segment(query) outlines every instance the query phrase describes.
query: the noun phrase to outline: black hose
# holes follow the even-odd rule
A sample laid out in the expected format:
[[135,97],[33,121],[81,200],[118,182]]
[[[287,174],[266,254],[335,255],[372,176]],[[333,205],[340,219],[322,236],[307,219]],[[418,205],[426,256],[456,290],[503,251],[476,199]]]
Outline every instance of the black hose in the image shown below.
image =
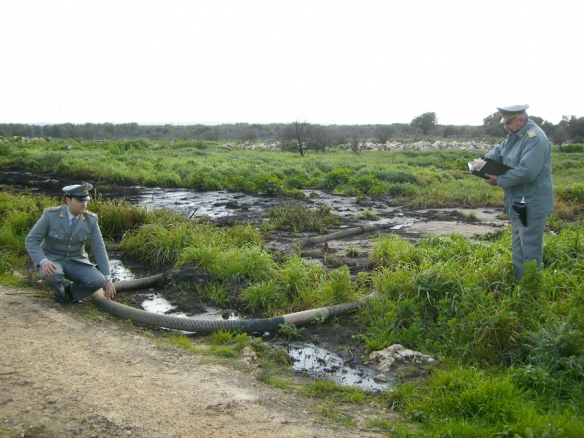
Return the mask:
[[[220,330],[231,330],[245,332],[264,332],[276,330],[282,324],[293,324],[297,326],[306,325],[315,317],[323,317],[328,318],[356,310],[372,299],[379,298],[380,294],[376,292],[362,298],[354,303],[347,303],[314,309],[271,318],[247,320],[214,320],[196,319],[148,312],[118,303],[105,297],[103,289],[99,289],[91,296],[98,307],[107,312],[118,317],[150,325],[191,332],[208,333]],[[163,273],[155,276],[140,279],[116,283],[116,291],[124,291],[148,287],[156,284],[165,277]]]
[[[380,297],[379,293],[375,292],[353,303],[347,303],[304,311],[277,317],[251,320],[229,320],[193,319],[169,315],[151,313],[106,299],[102,288],[93,294],[93,299],[97,306],[109,313],[124,319],[129,319],[133,321],[161,327],[192,332],[209,333],[223,329],[247,332],[263,332],[276,330],[281,324],[293,324],[297,326],[306,325],[315,317],[321,317],[328,318],[356,310],[364,305],[369,301]],[[308,239],[301,243],[301,247],[338,238],[375,231],[376,227],[372,225],[367,225],[362,227],[358,227]],[[165,274],[157,275],[140,279],[116,283],[116,291],[124,291],[149,287],[166,278]]]

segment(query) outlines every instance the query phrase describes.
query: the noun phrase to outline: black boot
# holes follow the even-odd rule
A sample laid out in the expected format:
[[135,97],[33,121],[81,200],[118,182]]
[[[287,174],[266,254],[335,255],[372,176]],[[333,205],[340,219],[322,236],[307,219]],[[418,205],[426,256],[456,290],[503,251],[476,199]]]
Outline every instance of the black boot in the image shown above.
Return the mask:
[[59,282],[54,286],[55,292],[55,300],[60,303],[67,303],[70,301],[67,296],[65,289],[65,288],[61,282]]
[[71,290],[71,284],[69,283],[67,283],[64,288],[66,296],[69,302],[73,301],[73,298]]
[[72,303],[74,302],[71,290],[71,285],[72,284],[68,283],[63,286],[63,283],[58,283],[55,287],[55,298],[57,302],[62,303]]
[[68,300],[67,302],[70,303],[77,303],[81,302],[79,300],[75,300],[73,297],[71,289],[71,283],[67,283],[64,288],[66,296]]

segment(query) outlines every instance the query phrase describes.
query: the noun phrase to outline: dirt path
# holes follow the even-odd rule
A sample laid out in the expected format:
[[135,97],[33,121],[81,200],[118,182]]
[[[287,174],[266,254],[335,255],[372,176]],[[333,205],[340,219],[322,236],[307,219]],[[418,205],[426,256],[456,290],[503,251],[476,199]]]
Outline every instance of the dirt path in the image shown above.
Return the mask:
[[[139,437],[315,437],[385,436],[378,433],[360,428],[347,429],[328,422],[317,413],[314,400],[300,397],[290,392],[272,388],[257,380],[241,361],[236,364],[217,364],[218,360],[206,356],[186,353],[145,330],[113,320],[89,317],[44,297],[37,297],[29,290],[0,287],[0,437],[59,437],[63,436],[96,437],[134,436]],[[376,407],[374,412],[355,413],[359,417],[383,415]]]

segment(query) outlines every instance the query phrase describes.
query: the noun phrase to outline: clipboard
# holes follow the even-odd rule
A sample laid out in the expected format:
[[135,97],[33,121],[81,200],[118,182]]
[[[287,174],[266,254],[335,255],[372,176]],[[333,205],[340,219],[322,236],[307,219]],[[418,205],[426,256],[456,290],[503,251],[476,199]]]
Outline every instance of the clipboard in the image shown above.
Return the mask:
[[479,169],[472,170],[472,162],[468,162],[469,168],[471,170],[471,174],[480,177],[484,179],[488,179],[484,174],[497,175],[501,175],[505,173],[509,170],[513,168],[502,163],[487,157],[483,159],[487,162]]

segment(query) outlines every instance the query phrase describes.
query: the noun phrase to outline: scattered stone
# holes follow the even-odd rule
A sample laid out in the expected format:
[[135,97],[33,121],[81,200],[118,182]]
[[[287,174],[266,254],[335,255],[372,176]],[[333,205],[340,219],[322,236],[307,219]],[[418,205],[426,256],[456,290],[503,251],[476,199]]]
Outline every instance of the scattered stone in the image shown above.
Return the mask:
[[472,140],[467,142],[451,142],[437,141],[433,143],[423,141],[403,144],[399,142],[388,142],[384,145],[375,145],[376,149],[371,148],[366,150],[376,150],[380,149],[390,151],[402,151],[409,150],[422,151],[445,150],[459,150],[482,151],[492,149],[493,145]]
[[399,344],[394,344],[384,349],[374,352],[370,354],[368,359],[364,363],[380,373],[374,379],[382,381],[381,379],[386,377],[389,373],[394,374],[401,372],[405,372],[409,374],[424,374],[427,366],[428,365],[436,363],[436,360],[432,357],[423,353],[405,348]]
[[250,367],[258,367],[258,362],[257,364],[258,359],[257,355],[255,351],[249,347],[246,347],[241,350],[241,359],[243,363]]

